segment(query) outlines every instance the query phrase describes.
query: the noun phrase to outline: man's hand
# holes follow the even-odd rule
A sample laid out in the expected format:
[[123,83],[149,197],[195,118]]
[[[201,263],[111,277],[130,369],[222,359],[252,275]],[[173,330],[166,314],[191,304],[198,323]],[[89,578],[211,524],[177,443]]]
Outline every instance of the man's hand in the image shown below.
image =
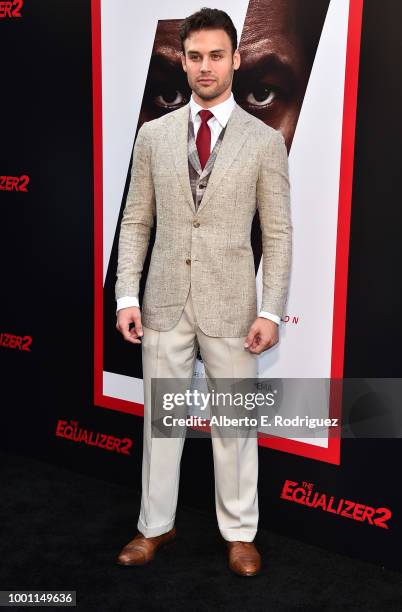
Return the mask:
[[[141,312],[139,307],[129,307],[118,310],[117,317],[116,329],[120,331],[126,341],[136,344],[141,344],[141,340],[139,339],[143,334],[141,319]],[[130,323],[134,323],[134,327],[129,330]]]
[[260,354],[267,349],[277,344],[279,339],[278,326],[274,321],[261,317],[257,317],[253,324],[251,326],[245,341],[244,347],[251,353]]

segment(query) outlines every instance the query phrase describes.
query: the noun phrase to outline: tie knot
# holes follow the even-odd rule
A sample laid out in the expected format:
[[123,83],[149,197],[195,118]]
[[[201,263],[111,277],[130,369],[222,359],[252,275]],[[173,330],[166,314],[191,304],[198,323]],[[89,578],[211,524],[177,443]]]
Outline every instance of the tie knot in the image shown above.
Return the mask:
[[212,116],[213,118],[213,114],[211,111],[207,110],[200,110],[199,113],[201,120],[202,123],[206,123]]

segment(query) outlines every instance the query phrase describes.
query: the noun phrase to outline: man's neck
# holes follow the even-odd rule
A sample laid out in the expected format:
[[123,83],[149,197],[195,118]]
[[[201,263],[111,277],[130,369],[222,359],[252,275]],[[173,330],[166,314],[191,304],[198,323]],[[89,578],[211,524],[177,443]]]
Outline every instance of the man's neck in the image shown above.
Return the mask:
[[193,90],[192,95],[195,102],[199,105],[206,109],[209,109],[222,103],[229,99],[231,97],[232,93],[231,89],[227,90],[227,91],[213,99],[203,99],[198,96]]

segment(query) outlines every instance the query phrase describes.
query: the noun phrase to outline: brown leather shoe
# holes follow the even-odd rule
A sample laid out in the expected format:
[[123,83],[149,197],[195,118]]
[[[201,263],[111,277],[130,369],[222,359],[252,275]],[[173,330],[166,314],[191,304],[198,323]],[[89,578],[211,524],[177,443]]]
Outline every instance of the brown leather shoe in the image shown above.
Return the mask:
[[142,533],[138,533],[121,551],[117,558],[117,562],[119,565],[132,566],[144,565],[153,560],[157,549],[175,539],[176,535],[176,530],[174,526],[170,531],[155,537],[146,538]]
[[229,553],[229,568],[235,573],[242,576],[253,576],[258,574],[261,569],[261,557],[253,542],[237,541],[229,542],[228,540],[227,545]]

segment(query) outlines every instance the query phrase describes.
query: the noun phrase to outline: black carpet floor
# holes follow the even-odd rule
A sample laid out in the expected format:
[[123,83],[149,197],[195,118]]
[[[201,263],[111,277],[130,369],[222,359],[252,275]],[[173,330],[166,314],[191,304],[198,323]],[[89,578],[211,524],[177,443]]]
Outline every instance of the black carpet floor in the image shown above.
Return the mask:
[[356,610],[369,611],[402,610],[402,574],[348,558],[260,529],[256,541],[264,560],[263,575],[250,578],[237,577],[228,570],[225,547],[214,520],[210,517],[186,507],[179,507],[177,517],[178,539],[173,545],[160,551],[152,563],[143,567],[130,568],[117,566],[114,559],[121,547],[135,535],[140,498],[139,494],[122,486],[95,479],[33,459],[9,454],[0,454],[2,464],[0,590],[75,590],[77,594],[77,609],[83,611],[184,610],[273,611]]

